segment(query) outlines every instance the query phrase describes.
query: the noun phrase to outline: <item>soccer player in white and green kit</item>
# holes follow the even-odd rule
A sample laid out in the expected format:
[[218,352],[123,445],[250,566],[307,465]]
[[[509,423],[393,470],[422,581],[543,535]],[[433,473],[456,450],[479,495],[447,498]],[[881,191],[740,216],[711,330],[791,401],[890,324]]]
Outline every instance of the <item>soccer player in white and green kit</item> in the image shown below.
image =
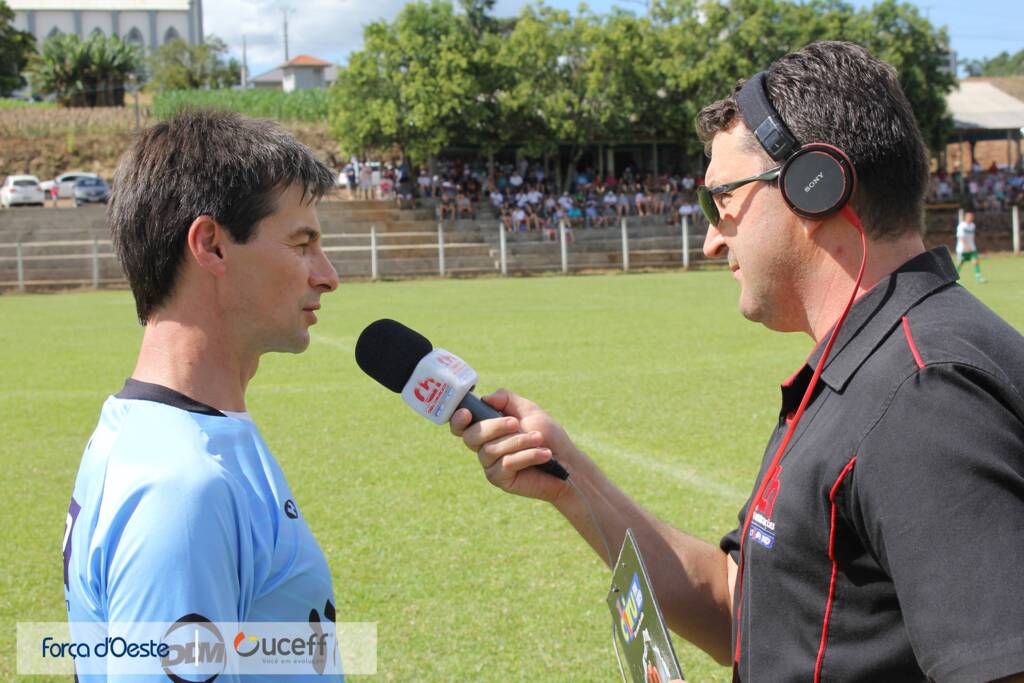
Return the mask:
[[[69,622],[92,625],[197,622],[290,622],[309,630],[311,642],[336,615],[331,572],[288,481],[246,409],[245,392],[264,352],[300,352],[307,349],[321,295],[335,291],[339,277],[321,249],[316,203],[333,185],[333,174],[286,131],[273,124],[230,113],[184,112],[143,132],[119,162],[108,218],[114,244],[130,283],[144,331],[137,363],[124,387],[104,403],[96,429],[86,447],[71,497],[64,543],[64,580]],[[340,672],[325,677],[322,662],[286,678],[340,681]],[[87,670],[77,661],[81,680],[105,680],[115,669]],[[239,651],[249,643],[228,632],[222,645]],[[227,672],[216,680],[236,680]]]
[[975,217],[972,211],[964,214],[963,220],[958,223],[956,230],[956,239],[957,267],[958,272],[965,263],[973,260],[976,281],[980,283],[987,282],[981,274],[980,263],[980,257],[977,250],[975,238],[976,228],[974,221]]

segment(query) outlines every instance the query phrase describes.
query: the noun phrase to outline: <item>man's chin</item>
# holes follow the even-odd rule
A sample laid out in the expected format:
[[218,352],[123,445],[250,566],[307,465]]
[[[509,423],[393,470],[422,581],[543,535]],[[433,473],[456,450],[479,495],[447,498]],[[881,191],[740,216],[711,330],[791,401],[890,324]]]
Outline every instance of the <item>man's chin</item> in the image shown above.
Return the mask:
[[289,339],[283,339],[272,345],[267,352],[291,353],[296,354],[304,352],[310,345],[311,339],[308,330],[303,330],[301,333]]

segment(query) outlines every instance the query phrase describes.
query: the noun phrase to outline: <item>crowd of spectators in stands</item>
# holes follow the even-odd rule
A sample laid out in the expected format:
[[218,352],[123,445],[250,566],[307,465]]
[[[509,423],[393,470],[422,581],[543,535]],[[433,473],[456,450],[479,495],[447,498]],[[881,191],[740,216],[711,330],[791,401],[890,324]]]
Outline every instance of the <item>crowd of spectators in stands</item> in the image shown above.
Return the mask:
[[[543,163],[523,161],[496,165],[490,174],[486,162],[439,158],[432,170],[390,164],[349,166],[343,171],[351,198],[377,198],[396,201],[400,208],[433,207],[439,220],[499,220],[510,232],[537,232],[553,238],[561,222],[571,228],[595,228],[616,226],[625,217],[647,217],[677,226],[685,215],[692,222],[702,220],[695,192],[704,179],[688,173],[673,172],[656,175],[627,166],[620,175],[595,173],[591,168],[575,175],[564,190],[545,170]],[[955,203],[974,211],[1002,210],[1014,205],[1024,205],[1024,168],[1019,162],[1013,169],[994,164],[986,169],[975,163],[970,173],[962,174],[958,167],[948,174],[942,169],[930,175],[928,201],[932,203]]]
[[629,166],[620,174],[596,174],[590,169],[577,173],[564,188],[545,172],[544,165],[523,160],[516,164],[500,164],[489,174],[485,162],[466,163],[461,160],[440,159],[435,165],[433,174],[425,167],[406,174],[400,169],[394,169],[395,198],[403,209],[426,205],[435,206],[439,221],[486,218],[500,221],[511,232],[538,232],[553,238],[560,223],[572,228],[607,227],[617,225],[624,217],[649,217],[676,226],[684,215],[694,220],[700,214],[695,190],[701,180],[693,175],[673,172],[657,175],[637,172]]
[[987,169],[975,162],[970,173],[962,173],[958,165],[951,174],[942,169],[930,175],[927,198],[930,203],[955,203],[970,210],[981,211],[990,211],[1003,210],[1015,205],[1019,206],[1024,204],[1024,166],[1019,162],[1014,168],[1000,167],[994,161]]

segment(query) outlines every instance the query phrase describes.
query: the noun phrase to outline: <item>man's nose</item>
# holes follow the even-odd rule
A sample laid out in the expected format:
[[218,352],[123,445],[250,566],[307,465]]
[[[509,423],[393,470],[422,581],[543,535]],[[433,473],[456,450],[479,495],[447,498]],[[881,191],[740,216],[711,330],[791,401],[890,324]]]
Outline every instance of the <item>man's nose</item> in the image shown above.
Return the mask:
[[717,228],[709,223],[703,247],[703,254],[710,259],[723,258],[727,255],[728,248],[722,235]]
[[320,251],[319,258],[317,259],[316,266],[311,274],[311,285],[326,292],[332,292],[336,290],[339,284],[339,276],[337,271],[324,252]]

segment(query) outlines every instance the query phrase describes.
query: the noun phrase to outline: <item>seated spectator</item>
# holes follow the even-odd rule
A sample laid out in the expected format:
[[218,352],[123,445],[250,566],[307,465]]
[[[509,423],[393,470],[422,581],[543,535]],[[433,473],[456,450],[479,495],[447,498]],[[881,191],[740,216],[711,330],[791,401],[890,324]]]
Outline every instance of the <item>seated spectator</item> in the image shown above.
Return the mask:
[[511,208],[509,204],[502,204],[500,211],[500,221],[506,232],[513,232],[514,228],[513,217]]
[[432,183],[430,176],[426,168],[421,168],[417,178],[417,185],[420,198],[421,197],[431,197],[432,195],[431,187]]
[[526,194],[528,203],[536,210],[540,207],[543,199],[543,194],[537,186],[532,186]]
[[647,199],[646,195],[639,186],[633,197],[633,201],[635,208],[637,217],[644,217],[648,216]]
[[630,214],[630,208],[629,187],[625,182],[620,185],[618,197],[617,198],[617,218],[620,220]]
[[456,198],[457,218],[461,218],[468,215],[471,220],[475,220],[476,216],[469,196],[463,191],[459,191]]
[[454,222],[456,219],[456,187],[446,179],[442,185],[440,196],[441,200],[438,206],[438,210],[439,220],[443,221],[448,214]]
[[345,166],[344,172],[346,179],[349,198],[350,200],[354,200],[356,196],[357,181],[355,167],[350,163]]
[[554,219],[557,207],[557,201],[553,195],[547,194],[543,201],[543,214],[546,220],[550,221]]
[[530,226],[526,210],[522,206],[517,206],[512,212],[512,221],[513,231],[520,232],[524,232],[528,231]]
[[514,191],[518,191],[523,185],[523,177],[517,172],[513,172],[509,179],[509,185]]
[[495,188],[489,195],[489,199],[495,218],[500,217],[505,203],[505,197],[500,191]]
[[605,194],[603,199],[604,209],[604,216],[617,216],[618,210],[618,196],[616,192],[610,188]]
[[389,170],[382,175],[380,179],[379,186],[380,198],[383,200],[390,200],[392,197],[392,193],[393,183],[392,172]]
[[413,189],[413,184],[410,180],[406,179],[400,182],[398,187],[397,200],[399,209],[411,209],[416,208],[416,201]]
[[598,206],[596,200],[587,200],[584,210],[584,228],[604,227],[605,219],[601,214]]

